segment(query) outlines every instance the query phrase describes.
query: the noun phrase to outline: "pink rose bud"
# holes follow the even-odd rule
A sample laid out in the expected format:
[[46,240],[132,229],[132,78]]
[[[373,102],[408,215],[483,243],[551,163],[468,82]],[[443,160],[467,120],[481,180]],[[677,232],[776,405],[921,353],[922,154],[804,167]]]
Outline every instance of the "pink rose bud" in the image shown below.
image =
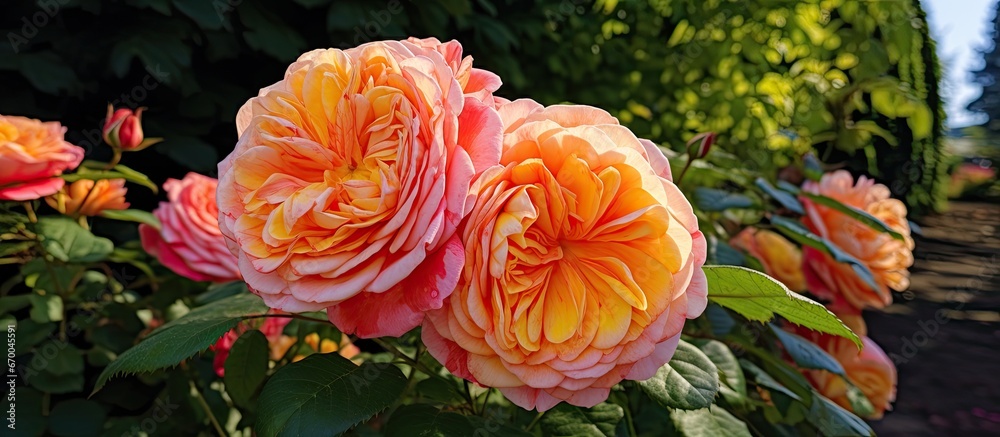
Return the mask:
[[103,130],[103,138],[111,147],[125,151],[137,151],[145,148],[162,140],[157,138],[144,139],[141,123],[141,117],[142,113],[145,108],[139,108],[133,112],[132,110],[125,108],[114,110],[112,105],[109,104],[107,118]]
[[692,139],[688,141],[687,146],[688,153],[692,159],[699,159],[703,158],[707,155],[715,140],[716,135],[713,131],[696,135]]

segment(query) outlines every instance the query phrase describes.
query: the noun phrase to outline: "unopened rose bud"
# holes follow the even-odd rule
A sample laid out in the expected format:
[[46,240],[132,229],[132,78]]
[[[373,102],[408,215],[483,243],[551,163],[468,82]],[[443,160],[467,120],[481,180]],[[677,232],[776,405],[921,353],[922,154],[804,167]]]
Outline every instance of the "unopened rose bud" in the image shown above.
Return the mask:
[[688,153],[692,159],[700,159],[706,157],[714,142],[717,135],[713,132],[709,132],[705,133],[702,133],[695,136],[687,142],[687,149]]
[[140,108],[135,111],[125,108],[114,109],[109,103],[106,121],[103,130],[103,139],[114,148],[123,151],[139,151],[162,140],[158,138],[145,139],[143,133],[141,122],[141,116],[144,108]]

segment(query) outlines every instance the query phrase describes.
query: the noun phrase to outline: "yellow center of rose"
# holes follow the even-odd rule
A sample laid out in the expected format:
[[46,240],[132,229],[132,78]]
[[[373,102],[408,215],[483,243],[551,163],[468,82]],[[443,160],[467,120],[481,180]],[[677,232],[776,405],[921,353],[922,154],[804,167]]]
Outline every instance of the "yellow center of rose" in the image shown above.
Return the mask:
[[11,123],[4,121],[0,120],[0,142],[12,142],[17,140],[19,136],[19,132],[17,128]]
[[[508,167],[507,180],[498,185],[506,199],[490,232],[488,252],[489,293],[498,331],[493,334],[504,350],[516,350],[525,355],[550,348],[565,359],[590,347],[606,349],[635,339],[670,300],[673,273],[680,269],[681,255],[667,233],[670,216],[664,205],[642,187],[642,176],[634,167],[618,164],[603,166],[572,153],[560,161],[545,162],[540,158],[530,158]],[[649,308],[654,300],[659,308]]]
[[378,230],[367,226],[378,223],[398,209],[401,181],[417,169],[410,143],[427,143],[416,130],[413,100],[420,98],[413,89],[407,89],[395,62],[387,58],[376,57],[367,61],[363,68],[356,68],[347,60],[319,64],[288,79],[295,94],[273,93],[260,98],[277,118],[294,121],[294,127],[284,123],[263,123],[259,125],[268,135],[262,145],[272,148],[286,160],[297,161],[293,177],[271,177],[261,183],[246,206],[248,215],[266,222],[263,242],[267,245],[252,247],[251,253],[261,258],[286,251],[296,254],[306,254],[321,251],[335,253],[359,249]]

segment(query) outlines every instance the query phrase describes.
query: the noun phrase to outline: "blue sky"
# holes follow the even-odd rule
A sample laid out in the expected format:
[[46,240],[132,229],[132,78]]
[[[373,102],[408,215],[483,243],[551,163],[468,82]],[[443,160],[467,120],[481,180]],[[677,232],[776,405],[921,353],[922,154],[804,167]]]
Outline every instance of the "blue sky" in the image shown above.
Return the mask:
[[962,127],[983,122],[976,115],[968,112],[965,108],[968,103],[980,95],[981,87],[972,82],[970,71],[978,68],[981,64],[979,49],[987,46],[992,26],[993,8],[997,0],[921,0],[930,21],[933,36],[937,42],[938,53],[942,63],[945,75],[944,88],[949,127]]

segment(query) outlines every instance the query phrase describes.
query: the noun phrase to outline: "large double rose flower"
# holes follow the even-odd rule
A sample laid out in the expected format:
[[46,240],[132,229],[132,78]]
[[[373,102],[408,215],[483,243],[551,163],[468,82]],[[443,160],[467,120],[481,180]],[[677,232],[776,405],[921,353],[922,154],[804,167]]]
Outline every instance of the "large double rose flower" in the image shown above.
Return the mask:
[[914,246],[906,216],[907,212],[904,203],[892,198],[887,187],[863,176],[855,183],[849,172],[841,170],[824,175],[819,182],[808,182],[802,187],[805,191],[826,196],[871,214],[905,237],[901,240],[893,239],[890,235],[876,231],[844,213],[802,198],[806,213],[805,222],[810,231],[834,243],[869,268],[877,285],[874,289],[855,272],[850,264],[836,262],[831,256],[810,247],[804,249],[804,273],[810,291],[819,297],[833,301],[842,299],[856,308],[883,308],[892,302],[891,290],[902,291],[909,286],[909,268],[913,262],[912,250]]
[[498,162],[502,129],[492,93],[501,85],[498,76],[471,67],[471,58],[463,58],[458,42],[442,44],[435,40],[373,42],[347,50],[316,50],[303,55],[287,69],[283,80],[263,90],[240,109],[237,121],[239,140],[234,152],[219,165],[220,180],[218,195],[220,227],[247,283],[271,307],[293,312],[327,309],[330,320],[342,330],[363,337],[398,336],[420,324],[425,310],[439,307],[457,283],[462,257],[462,244],[454,233],[471,206],[470,186],[475,176]]
[[60,176],[64,171],[76,168],[81,162],[84,156],[84,150],[63,140],[66,128],[56,122],[43,122],[25,117],[0,115],[0,200],[31,200],[57,193],[66,183]]
[[586,106],[555,106],[544,108],[531,100],[519,100],[499,107],[505,130],[501,166],[487,170],[473,188],[477,199],[462,231],[465,268],[457,288],[442,309],[429,312],[421,332],[431,354],[456,375],[499,390],[518,406],[544,411],[563,401],[588,408],[606,399],[611,387],[624,379],[647,380],[673,356],[685,319],[698,316],[706,306],[706,283],[702,269],[707,247],[689,203],[672,182],[666,157],[650,142],[640,140],[606,111]]

